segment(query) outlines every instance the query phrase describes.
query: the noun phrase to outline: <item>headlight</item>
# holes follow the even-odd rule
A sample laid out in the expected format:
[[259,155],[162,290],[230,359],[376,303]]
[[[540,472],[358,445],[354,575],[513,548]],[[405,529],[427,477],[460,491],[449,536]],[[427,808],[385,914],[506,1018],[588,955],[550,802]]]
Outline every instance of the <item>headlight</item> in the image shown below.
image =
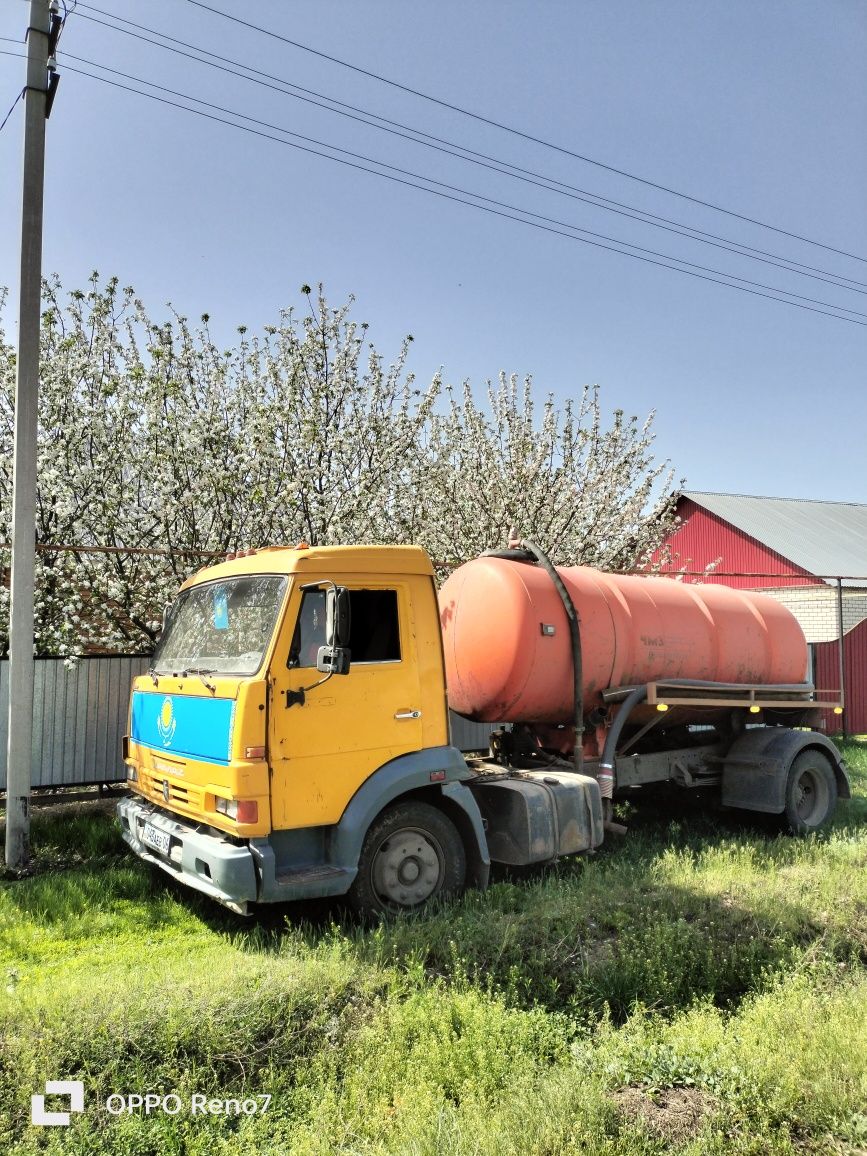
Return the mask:
[[258,819],[258,800],[240,800],[215,797],[215,810],[236,822],[243,823],[256,823]]

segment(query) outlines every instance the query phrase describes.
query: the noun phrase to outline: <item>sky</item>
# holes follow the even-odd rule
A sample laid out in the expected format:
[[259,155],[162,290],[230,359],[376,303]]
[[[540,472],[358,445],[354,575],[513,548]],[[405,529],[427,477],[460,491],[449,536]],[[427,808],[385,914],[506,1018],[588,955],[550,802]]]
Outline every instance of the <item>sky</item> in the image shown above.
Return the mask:
[[[730,0],[724,5],[681,0],[492,0],[397,3],[380,0],[320,0],[315,5],[209,0],[208,4],[268,30],[269,36],[182,0],[95,0],[70,14],[59,49],[60,85],[48,125],[43,270],[58,273],[66,289],[83,285],[93,269],[134,286],[154,318],[165,317],[167,301],[193,320],[206,311],[219,338],[229,344],[239,323],[255,330],[277,320],[281,307],[303,307],[300,285],[321,283],[334,306],[354,294],[353,314],[388,360],[408,332],[414,336],[410,367],[420,380],[471,381],[478,393],[501,371],[532,375],[537,392],[563,401],[598,383],[604,409],[655,415],[656,451],[692,489],[867,503],[866,327],[663,268],[420,191],[279,143],[149,100],[72,71],[98,71],[75,56],[118,71],[101,74],[126,85],[138,77],[270,124],[553,220],[651,250],[823,302],[867,315],[867,10],[861,0]],[[571,197],[491,171],[232,76],[117,31],[121,17],[295,84],[572,187]],[[19,253],[22,111],[20,102],[0,135],[0,284],[10,287],[4,327],[14,340]],[[848,289],[715,248],[581,202],[580,189],[862,285]],[[286,38],[558,147],[535,143],[288,44]],[[19,54],[29,12],[26,0],[4,0],[0,22],[0,50]],[[599,167],[603,164],[856,256],[858,260],[708,208]],[[0,54],[0,119],[23,84],[24,61]]]

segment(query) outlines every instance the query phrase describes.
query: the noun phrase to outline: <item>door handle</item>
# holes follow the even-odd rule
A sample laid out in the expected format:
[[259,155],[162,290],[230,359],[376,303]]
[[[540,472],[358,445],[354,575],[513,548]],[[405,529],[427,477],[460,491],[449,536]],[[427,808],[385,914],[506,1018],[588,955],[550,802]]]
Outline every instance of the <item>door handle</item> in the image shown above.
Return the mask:
[[395,713],[394,718],[397,720],[411,720],[420,719],[423,713],[419,710],[409,710],[407,711],[399,711]]

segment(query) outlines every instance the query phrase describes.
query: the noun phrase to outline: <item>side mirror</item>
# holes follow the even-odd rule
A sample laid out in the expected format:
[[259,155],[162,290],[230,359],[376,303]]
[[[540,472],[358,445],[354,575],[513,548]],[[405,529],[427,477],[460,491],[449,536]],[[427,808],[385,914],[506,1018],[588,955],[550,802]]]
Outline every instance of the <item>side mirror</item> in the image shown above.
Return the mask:
[[326,637],[328,646],[334,648],[345,648],[349,643],[351,624],[351,612],[349,591],[345,588],[332,586],[326,592]]
[[348,674],[350,667],[350,652],[347,648],[335,646],[323,646],[318,649],[316,667],[318,671],[325,674]]

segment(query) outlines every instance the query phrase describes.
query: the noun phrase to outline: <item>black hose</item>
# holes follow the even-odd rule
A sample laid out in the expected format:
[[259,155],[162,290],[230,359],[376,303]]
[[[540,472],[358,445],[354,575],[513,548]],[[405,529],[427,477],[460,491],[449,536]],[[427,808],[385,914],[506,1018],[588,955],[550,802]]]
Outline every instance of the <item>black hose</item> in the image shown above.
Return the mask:
[[765,689],[777,691],[781,693],[811,692],[815,689],[811,683],[786,684],[725,683],[708,680],[685,679],[656,679],[657,684],[664,687],[675,687],[694,688],[723,691],[748,690],[759,684]]
[[569,592],[556,569],[544,551],[532,542],[524,540],[521,544],[525,552],[532,555],[548,573],[562,601],[566,614],[569,628],[573,671],[574,708],[575,728],[575,744],[573,757],[576,773],[583,773],[583,668],[580,629],[580,620],[576,608]]
[[[620,706],[608,732],[604,746],[600,763],[598,778],[604,780],[604,784],[607,788],[609,779],[611,793],[606,796],[610,798],[613,793],[614,783],[615,751],[624,727],[633,708],[639,703],[645,700],[648,692],[647,685],[633,687]],[[599,788],[603,787],[602,781]]]
[[[607,735],[600,763],[600,773],[606,777],[612,776],[612,786],[615,764],[615,752],[624,727],[633,708],[647,698],[647,685],[630,688],[617,688],[611,691],[609,701],[614,701],[623,695],[616,715]],[[704,680],[682,679],[657,680],[666,687],[717,690],[749,689],[754,684],[727,684]],[[774,689],[785,692],[807,691],[811,689],[810,684],[775,684]],[[793,700],[793,709],[799,705],[797,700]]]

